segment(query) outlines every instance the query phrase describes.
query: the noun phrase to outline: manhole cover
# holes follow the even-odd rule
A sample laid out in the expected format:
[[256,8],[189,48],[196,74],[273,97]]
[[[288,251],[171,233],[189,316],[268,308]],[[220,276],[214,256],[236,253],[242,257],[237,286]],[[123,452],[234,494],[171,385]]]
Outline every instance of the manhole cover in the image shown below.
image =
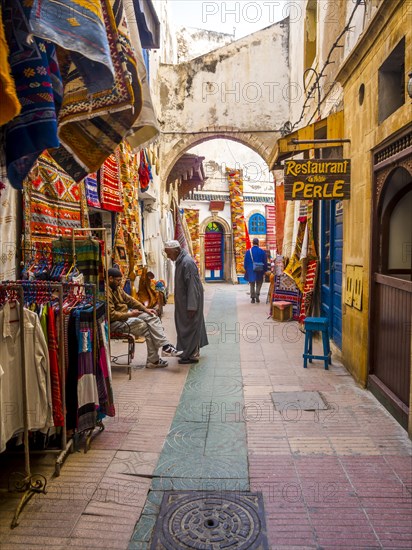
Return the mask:
[[165,492],[154,532],[151,550],[184,550],[188,549],[205,550],[268,550],[262,495],[258,493],[228,492],[216,492],[212,493],[192,491],[185,492]]
[[309,411],[316,410],[324,410],[328,408],[319,392],[315,391],[296,391],[292,392],[274,392],[270,394],[276,410],[284,412],[290,409],[303,410]]

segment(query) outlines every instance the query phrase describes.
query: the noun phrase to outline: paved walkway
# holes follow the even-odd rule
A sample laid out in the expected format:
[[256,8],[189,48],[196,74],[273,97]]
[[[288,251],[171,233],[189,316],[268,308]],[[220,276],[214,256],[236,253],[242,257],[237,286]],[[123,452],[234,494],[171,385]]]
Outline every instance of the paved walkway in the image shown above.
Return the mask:
[[[406,433],[368,392],[357,387],[350,375],[336,362],[325,372],[322,362],[315,362],[305,371],[302,366],[303,337],[294,323],[276,323],[267,317],[267,307],[264,303],[251,305],[247,293],[247,286],[206,285],[206,309],[210,345],[202,350],[202,359],[197,366],[178,365],[176,359],[171,359],[169,368],[157,371],[136,369],[130,382],[125,371],[115,368],[113,376],[118,415],[105,421],[106,429],[94,440],[88,453],[79,452],[69,456],[59,478],[49,479],[48,494],[35,496],[22,514],[20,525],[12,531],[8,528],[17,500],[10,493],[0,492],[0,549],[49,547],[54,549],[77,548],[147,549],[164,489],[249,490],[263,492],[269,547],[273,550],[300,548],[335,549],[409,549],[412,545],[412,447]],[[301,410],[295,398],[275,410],[271,393],[318,390],[329,408],[307,411]],[[52,457],[35,459],[33,471],[48,474],[52,471]],[[0,489],[7,483],[8,457],[0,455]],[[173,306],[166,306],[164,322],[169,334],[173,334]],[[138,344],[137,363],[144,363],[145,346]]]

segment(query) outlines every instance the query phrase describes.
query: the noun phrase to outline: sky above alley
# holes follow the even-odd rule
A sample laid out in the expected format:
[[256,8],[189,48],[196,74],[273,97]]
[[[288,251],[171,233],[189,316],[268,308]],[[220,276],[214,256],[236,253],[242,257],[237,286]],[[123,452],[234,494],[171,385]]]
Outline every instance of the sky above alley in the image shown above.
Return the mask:
[[233,34],[235,28],[235,39],[240,38],[264,28],[290,15],[294,17],[300,8],[298,0],[293,1],[287,0],[169,0],[171,14],[176,27],[182,26],[200,28],[213,31]]

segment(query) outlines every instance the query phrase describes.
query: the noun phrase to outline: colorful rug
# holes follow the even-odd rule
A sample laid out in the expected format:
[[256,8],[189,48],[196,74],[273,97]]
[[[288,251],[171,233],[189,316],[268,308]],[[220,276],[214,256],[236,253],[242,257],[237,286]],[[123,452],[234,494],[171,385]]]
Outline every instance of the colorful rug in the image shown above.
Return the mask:
[[205,232],[205,269],[210,270],[221,270],[223,266],[222,265],[222,233],[212,232]]
[[244,269],[243,265],[246,248],[244,209],[243,186],[243,179],[239,171],[227,167],[226,170],[229,186],[230,202],[233,237],[235,265],[238,278],[244,276]]
[[276,237],[275,214],[275,205],[265,205],[266,213],[266,240],[267,248],[274,253],[276,249]]
[[92,173],[87,176],[84,180],[84,185],[86,196],[87,201],[87,205],[93,208],[101,208],[101,203],[100,203],[98,187],[97,180],[97,173]]
[[305,216],[298,219],[299,224],[295,247],[293,254],[289,260],[284,270],[284,273],[293,279],[301,292],[303,292],[304,286],[304,280],[302,276],[302,265],[301,254],[305,233],[307,222],[307,217]]
[[40,157],[24,182],[24,221],[25,247],[29,247],[33,242],[48,243],[55,238],[61,236],[70,236],[73,228],[82,228],[82,203],[80,186],[64,172],[45,151]]
[[284,186],[283,182],[275,182],[275,244],[275,248],[278,254],[282,253],[283,247],[284,238],[285,230],[285,222],[287,202],[284,199]]
[[187,234],[184,228],[183,223],[182,217],[177,203],[173,200],[174,209],[175,225],[175,233],[174,237],[180,244],[181,248],[187,251],[192,256],[192,250],[191,241],[187,239]]
[[120,179],[123,192],[123,201],[124,205],[123,212],[118,213],[117,223],[121,225],[125,236],[126,248],[129,260],[129,278],[133,277],[134,269],[143,264],[141,241],[141,214],[138,194],[139,182],[138,174],[139,160],[139,155],[133,153],[128,143],[124,140],[120,145],[118,151],[118,157],[120,169]]
[[193,257],[199,269],[200,263],[200,246],[199,223],[199,210],[195,209],[184,208],[184,217],[186,221],[190,235],[192,244],[193,253]]
[[34,37],[30,41],[28,26],[28,19],[30,11],[29,3],[18,0],[6,0],[3,14],[6,37],[10,51],[9,59],[12,76],[15,82],[18,98],[22,106],[20,114],[11,120],[6,127],[6,159],[8,178],[12,186],[18,189],[22,189],[23,181],[28,174],[34,163],[43,150],[60,146],[57,134],[57,115],[61,105],[63,89],[54,45]]
[[29,23],[32,32],[35,36],[52,42],[70,52],[70,56],[87,88],[92,93],[104,90],[114,85],[114,70],[100,2],[99,0],[54,0],[51,4],[42,0],[33,0]]
[[290,301],[293,305],[293,319],[298,320],[300,315],[301,293],[299,289],[292,278],[285,274],[275,276],[275,288],[273,296],[273,301]]
[[75,65],[71,63],[64,75],[65,95],[59,118],[59,136],[64,147],[53,152],[53,156],[72,177],[77,181],[98,170],[108,156],[112,154],[125,135],[130,131],[142,108],[142,94],[133,50],[131,46],[122,0],[101,0],[101,6],[115,72],[115,85],[97,93],[90,93],[84,83]]
[[[125,11],[129,26],[131,43],[134,49],[137,65],[138,76],[142,86],[142,95],[143,101],[141,111],[132,128],[132,133],[128,134],[127,140],[131,147],[135,151],[144,144],[146,145],[152,141],[159,133],[159,128],[156,115],[153,107],[146,67],[144,61],[141,43],[136,21],[136,16],[133,2],[125,2]],[[151,165],[155,164],[151,158]]]
[[114,153],[105,160],[98,174],[100,185],[100,201],[102,209],[111,211],[120,212],[123,210],[123,198],[121,186],[118,154]]
[[316,284],[318,266],[319,262],[316,260],[309,260],[306,267],[305,272],[306,273],[305,280],[301,302],[299,318],[299,322],[303,323],[306,317],[310,316],[312,312],[314,292]]
[[6,40],[3,22],[2,10],[0,5],[0,95],[1,99],[0,120],[0,126],[4,125],[20,113],[21,109],[21,105],[16,92],[15,84],[8,59],[9,53],[9,49]]

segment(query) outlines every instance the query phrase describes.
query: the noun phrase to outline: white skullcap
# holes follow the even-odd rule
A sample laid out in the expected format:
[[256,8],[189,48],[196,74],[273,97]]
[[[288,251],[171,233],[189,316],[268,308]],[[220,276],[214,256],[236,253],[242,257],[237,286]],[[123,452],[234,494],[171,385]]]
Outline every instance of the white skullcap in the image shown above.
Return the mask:
[[179,241],[175,240],[169,240],[171,241],[167,241],[164,245],[165,250],[166,249],[181,248]]

